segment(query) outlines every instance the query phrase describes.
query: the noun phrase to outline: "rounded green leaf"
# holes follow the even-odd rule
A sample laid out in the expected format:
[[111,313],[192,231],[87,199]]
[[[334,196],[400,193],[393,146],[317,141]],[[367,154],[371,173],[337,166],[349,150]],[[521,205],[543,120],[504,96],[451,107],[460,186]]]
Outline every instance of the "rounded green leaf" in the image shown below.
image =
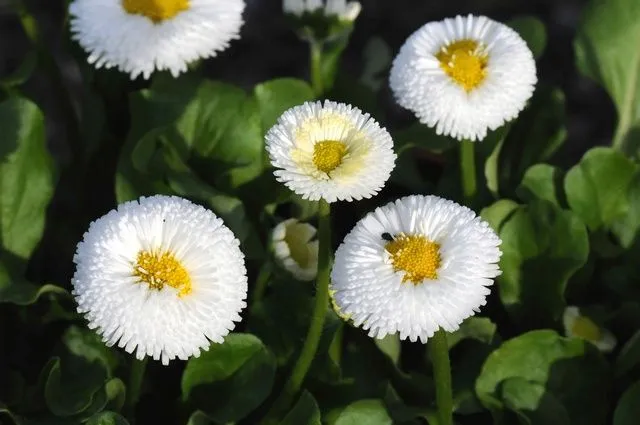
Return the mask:
[[258,103],[262,120],[262,128],[265,133],[276,123],[278,118],[288,109],[314,99],[314,94],[312,89],[307,82],[289,78],[268,81],[258,85],[254,89],[254,95]]
[[629,388],[622,396],[615,410],[613,420],[613,425],[637,425],[640,418],[640,381],[638,381]]
[[44,117],[39,108],[32,102],[22,98],[14,97],[0,103],[0,127],[2,131],[2,142],[0,148],[0,246],[2,250],[2,260],[12,274],[17,276],[22,274],[27,261],[40,240],[44,229],[46,210],[53,194],[56,177],[54,163],[47,150],[45,143]]
[[535,201],[528,205],[520,207],[504,222],[498,234],[502,240],[501,248],[503,252],[500,264],[503,274],[498,277],[500,297],[504,305],[513,316],[521,320],[527,320],[534,324],[549,324],[559,318],[565,305],[564,294],[568,279],[587,262],[589,250],[589,242],[586,229],[582,221],[570,211],[562,210],[545,201]]
[[[608,411],[607,394],[609,387],[609,373],[607,365],[598,350],[589,343],[579,339],[563,338],[553,331],[547,330],[540,330],[526,333],[506,342],[488,357],[476,381],[476,393],[483,404],[491,410],[498,411],[510,405],[531,411],[548,403],[545,408],[561,419],[563,415],[557,405],[561,404],[569,414],[572,423],[584,425],[602,425]],[[557,402],[544,402],[545,395],[552,396]],[[533,384],[529,386],[522,384],[521,380]],[[509,381],[517,377],[520,381]],[[539,403],[535,404],[536,395]]]
[[571,420],[568,412],[559,400],[541,384],[533,382],[518,377],[508,379],[503,382],[501,386],[501,397],[506,407],[515,412],[520,416],[526,418],[527,422],[533,425],[539,424],[542,425],[550,424],[557,425],[571,425]]
[[460,326],[458,330],[448,335],[447,340],[450,349],[452,348],[464,339],[472,339],[485,344],[491,344],[496,333],[497,327],[489,318],[479,317],[474,316],[465,320]]
[[480,214],[481,218],[487,222],[496,232],[499,232],[505,221],[521,207],[514,201],[507,199],[502,199],[497,201],[493,204],[483,209]]
[[275,372],[275,360],[273,356],[258,338],[249,334],[229,334],[223,344],[212,344],[208,351],[204,352],[197,358],[190,359],[182,376],[182,398],[206,413],[214,421],[224,423],[236,421],[244,417],[264,401],[271,391]]
[[103,411],[105,412],[98,413],[90,417],[86,423],[88,425],[129,425],[129,423],[124,417],[117,413],[108,411]]
[[62,344],[58,351],[60,356],[53,364],[46,380],[44,395],[47,406],[55,415],[65,417],[75,415],[96,408],[101,409],[107,402],[107,395],[104,388],[106,381],[110,378],[112,370],[115,366],[115,358],[97,334],[87,329],[71,326],[62,337]]
[[640,365],[640,331],[637,331],[625,344],[620,351],[615,363],[615,373],[617,377],[622,377],[629,373],[638,366]]
[[568,171],[565,178],[564,186],[569,206],[593,230],[612,225],[617,220],[626,215],[629,209],[629,193],[630,185],[638,168],[631,160],[621,153],[610,148],[597,147],[587,152],[578,164]]
[[612,144],[627,152],[635,151],[638,147],[637,132],[640,128],[640,50],[637,45],[640,38],[640,3],[636,0],[591,0],[584,11],[575,42],[576,58],[578,69],[584,74],[602,85],[612,98],[618,113],[618,123]]
[[340,414],[333,425],[392,425],[393,421],[389,415],[383,401],[379,400],[361,400],[347,406]]
[[321,418],[320,411],[316,402],[312,395],[308,391],[303,391],[302,395],[292,409],[279,424],[282,425],[321,425]]
[[561,185],[562,172],[559,168],[546,164],[536,164],[529,168],[526,172],[520,185],[516,191],[517,195],[524,201],[545,200],[559,207],[560,207],[559,196]]

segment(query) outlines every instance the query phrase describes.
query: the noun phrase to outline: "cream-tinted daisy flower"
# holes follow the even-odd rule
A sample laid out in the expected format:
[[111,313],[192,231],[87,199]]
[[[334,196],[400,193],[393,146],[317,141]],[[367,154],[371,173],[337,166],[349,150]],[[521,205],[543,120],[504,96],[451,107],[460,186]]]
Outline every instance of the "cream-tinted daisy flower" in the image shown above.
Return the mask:
[[178,197],[154,196],[122,204],[91,224],[83,239],[78,245],[74,260],[77,267],[72,282],[74,295],[78,304],[78,311],[85,314],[91,328],[101,335],[107,345],[117,344],[131,354],[135,349],[138,360],[148,355],[166,364],[175,357],[184,360],[191,356],[198,356],[201,350],[207,350],[211,342],[220,343],[240,319],[239,313],[246,306],[247,280],[243,254],[239,247],[239,242],[218,217],[209,210]]
[[315,227],[307,223],[302,223],[295,219],[289,219],[278,224],[274,229],[272,235],[272,242],[275,256],[279,263],[297,279],[305,281],[313,280],[317,276],[318,262],[318,240],[315,238],[317,231]]
[[283,0],[283,8],[286,13],[290,13],[297,16],[301,16],[306,13],[312,13],[322,8],[325,16],[336,16],[342,20],[349,21],[355,21],[361,11],[361,5],[358,1],[336,0]]
[[615,336],[608,330],[603,328],[598,325],[588,317],[581,314],[579,308],[574,306],[567,306],[563,314],[563,323],[566,337],[575,337],[583,339],[593,344],[603,352],[611,352],[615,347],[617,342]]
[[131,75],[132,79],[140,75],[147,79],[154,71],[168,70],[174,77],[186,71],[188,64],[199,59],[212,57],[229,46],[231,40],[239,38],[239,32],[243,22],[242,15],[245,5],[244,0],[74,0],[69,7],[73,37],[89,54],[88,61],[97,67],[116,68]]
[[487,17],[469,15],[427,23],[408,38],[394,61],[390,78],[390,85],[398,103],[415,114],[422,123],[435,128],[437,133],[451,136],[458,139],[481,140],[486,136],[489,129],[494,130],[517,116],[533,93],[537,81],[535,60],[525,41],[512,29]]
[[381,338],[388,334],[398,333],[402,339],[427,341],[439,328],[452,332],[458,329],[463,320],[477,312],[484,303],[494,279],[500,274],[498,263],[501,255],[500,240],[493,230],[472,211],[451,201],[433,196],[408,196],[376,209],[359,221],[337,250],[331,276],[335,299],[341,312],[351,318],[355,326],[362,326],[372,337]]
[[358,109],[346,104],[325,101],[324,105],[320,102],[309,102],[286,111],[279,119],[277,123],[266,135],[266,147],[273,165],[277,169],[274,173],[277,179],[303,198],[314,201],[323,199],[330,203],[339,200],[358,200],[375,195],[385,184],[394,168],[396,156],[393,150],[393,142],[389,133],[372,118]]

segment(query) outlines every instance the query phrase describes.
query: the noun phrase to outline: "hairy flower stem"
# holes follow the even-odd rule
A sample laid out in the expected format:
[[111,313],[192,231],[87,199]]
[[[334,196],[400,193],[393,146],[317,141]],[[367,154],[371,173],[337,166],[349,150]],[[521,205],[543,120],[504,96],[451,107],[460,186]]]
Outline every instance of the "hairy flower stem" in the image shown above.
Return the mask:
[[286,412],[293,402],[301,387],[318,349],[329,304],[329,289],[331,246],[330,204],[323,200],[319,200],[319,251],[317,283],[314,309],[311,318],[311,322],[300,355],[296,362],[288,379],[284,385],[282,391],[263,421],[264,425],[276,423],[278,418]]
[[461,179],[465,204],[469,207],[472,202],[477,192],[475,154],[474,150],[475,146],[473,141],[463,140],[460,147],[460,161]]
[[453,402],[452,395],[451,372],[448,346],[446,333],[443,329],[439,329],[429,341],[428,346],[433,367],[436,389],[436,399],[438,411],[439,425],[452,425]]

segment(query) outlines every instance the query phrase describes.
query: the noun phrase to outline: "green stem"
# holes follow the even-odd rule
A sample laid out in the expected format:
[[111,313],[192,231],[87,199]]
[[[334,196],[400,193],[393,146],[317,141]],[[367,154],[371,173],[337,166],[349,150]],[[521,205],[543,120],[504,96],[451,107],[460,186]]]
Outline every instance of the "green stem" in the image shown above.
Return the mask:
[[452,395],[451,372],[448,346],[446,333],[443,329],[439,329],[429,341],[428,345],[432,363],[434,374],[436,389],[436,400],[438,409],[439,425],[452,425],[453,402]]
[[130,372],[129,381],[126,390],[125,411],[131,422],[133,423],[135,419],[135,407],[139,400],[141,392],[146,367],[148,359],[147,356],[142,360],[133,359]]
[[24,32],[36,49],[40,62],[49,75],[56,97],[59,101],[65,115],[67,138],[72,152],[78,162],[82,160],[84,153],[84,146],[80,139],[78,119],[69,92],[65,86],[63,77],[48,47],[44,45],[41,34],[39,30],[37,22],[29,12],[23,0],[13,0],[13,7],[19,19]]
[[475,154],[474,150],[475,146],[474,142],[463,140],[460,147],[460,161],[461,177],[464,199],[467,205],[470,205],[476,194],[477,190],[476,173]]
[[318,268],[315,303],[311,318],[311,322],[300,354],[294,367],[280,394],[267,414],[263,423],[267,424],[272,423],[290,407],[294,398],[299,392],[317,351],[322,333],[329,302],[329,292],[331,243],[330,205],[324,200],[319,200],[319,249]]
[[323,51],[322,43],[314,40],[310,42],[310,64],[311,82],[314,93],[319,97],[323,94],[324,90],[322,67],[322,49]]
[[272,269],[270,261],[266,261],[261,268],[258,276],[257,276],[253,292],[252,305],[254,306],[260,301],[261,301],[267,288],[271,275]]

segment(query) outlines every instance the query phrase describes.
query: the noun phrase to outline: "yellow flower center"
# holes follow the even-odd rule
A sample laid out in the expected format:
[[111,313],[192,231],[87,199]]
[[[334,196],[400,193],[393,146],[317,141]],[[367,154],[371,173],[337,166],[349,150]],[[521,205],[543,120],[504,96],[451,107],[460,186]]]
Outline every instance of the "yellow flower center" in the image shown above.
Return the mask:
[[123,7],[127,13],[132,14],[142,15],[150,19],[155,23],[158,23],[165,20],[173,18],[181,12],[186,10],[190,7],[189,0],[121,0]]
[[575,319],[571,330],[574,335],[589,341],[595,342],[600,340],[602,336],[601,330],[592,320],[584,316],[580,316]]
[[392,240],[387,243],[385,248],[391,255],[394,270],[404,272],[403,282],[410,281],[416,285],[420,283],[425,279],[436,280],[438,275],[437,273],[441,264],[440,247],[438,243],[433,242],[422,236],[411,236],[401,233]]
[[325,173],[329,173],[341,165],[343,159],[347,152],[347,147],[343,142],[330,140],[318,142],[314,145],[313,162],[317,169]]
[[444,72],[468,92],[476,88],[482,83],[486,76],[486,68],[488,61],[488,56],[480,44],[474,40],[464,39],[452,43],[443,47],[436,55]]
[[140,283],[144,282],[148,284],[151,289],[161,290],[167,285],[178,290],[180,297],[190,294],[192,290],[191,281],[189,274],[182,264],[171,254],[167,252],[163,253],[140,251],[137,256],[137,261],[133,272],[134,276],[138,277]]

